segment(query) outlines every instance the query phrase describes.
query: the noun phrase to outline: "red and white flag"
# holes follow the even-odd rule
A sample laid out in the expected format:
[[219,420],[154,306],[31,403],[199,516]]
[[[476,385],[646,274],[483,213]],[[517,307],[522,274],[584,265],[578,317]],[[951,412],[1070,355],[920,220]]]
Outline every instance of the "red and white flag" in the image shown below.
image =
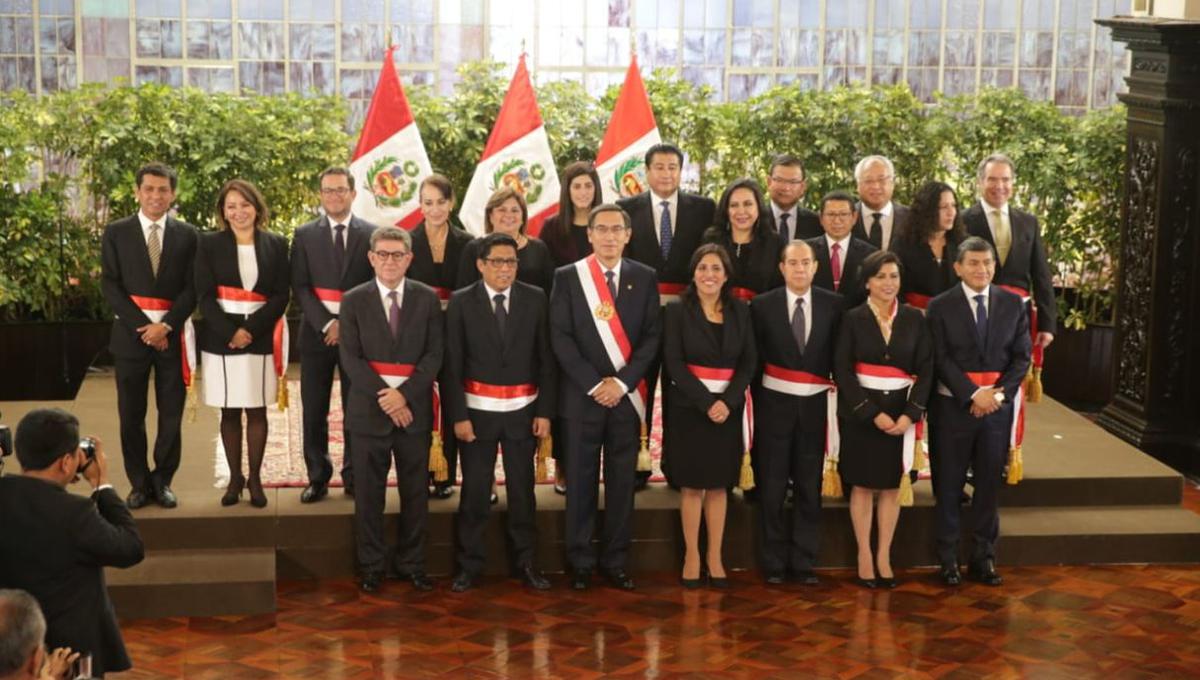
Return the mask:
[[350,170],[355,179],[357,194],[351,209],[354,215],[380,226],[400,226],[411,230],[423,219],[419,207],[419,187],[421,182],[432,173],[431,165],[405,95],[392,58],[394,46],[387,51],[378,82],[370,103],[363,128],[352,158]]
[[645,178],[644,154],[651,146],[662,142],[635,56],[633,56],[597,155],[596,166],[603,192],[603,201],[610,202],[640,194],[648,189]]
[[549,143],[523,54],[500,109],[495,123],[460,209],[459,218],[468,231],[480,236],[485,233],[484,213],[487,200],[494,191],[507,185],[523,195],[528,205],[527,235],[537,236],[545,219],[558,211],[560,185]]

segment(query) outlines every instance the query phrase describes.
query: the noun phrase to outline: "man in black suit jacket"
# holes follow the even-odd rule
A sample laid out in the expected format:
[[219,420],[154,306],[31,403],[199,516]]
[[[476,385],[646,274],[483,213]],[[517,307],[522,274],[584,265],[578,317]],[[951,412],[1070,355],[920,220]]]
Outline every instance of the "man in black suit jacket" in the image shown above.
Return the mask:
[[[169,487],[181,459],[181,424],[186,395],[181,354],[181,334],[196,304],[193,273],[197,236],[195,228],[166,214],[174,201],[177,179],[174,170],[160,163],[150,163],[137,170],[135,195],[140,207],[138,213],[107,225],[102,238],[102,293],[115,315],[109,347],[114,357],[122,454],[131,489],[127,499],[130,508],[141,508],[153,499],[166,509],[176,507],[177,499]],[[147,436],[145,423],[149,376],[154,369],[157,427],[153,456],[156,468],[151,472],[147,463]]]
[[1024,297],[1031,296],[1036,309],[1036,329],[1035,354],[1039,354],[1053,341],[1056,330],[1057,308],[1051,274],[1037,218],[1031,214],[1010,206],[1015,170],[1011,159],[1001,154],[994,154],[984,159],[978,167],[977,176],[981,201],[964,212],[963,219],[969,235],[983,238],[995,248],[998,254],[998,261],[995,284],[1024,290]]
[[[294,233],[291,266],[292,288],[303,313],[299,342],[301,353],[301,395],[303,410],[303,449],[309,484],[301,494],[300,502],[311,503],[325,497],[333,471],[329,453],[328,415],[334,370],[338,368],[344,412],[350,388],[350,378],[338,363],[339,319],[340,303],[343,293],[371,279],[373,274],[367,255],[371,233],[376,226],[351,215],[350,208],[356,195],[353,176],[346,168],[330,167],[319,176],[320,201],[325,215],[298,228]],[[344,451],[341,475],[347,495],[353,493],[351,438],[343,418]]]
[[893,202],[895,173],[893,163],[884,156],[872,155],[864,158],[856,165],[855,174],[860,201],[856,208],[858,215],[854,225],[853,236],[868,242],[877,249],[891,250],[899,234],[903,233],[910,218],[910,208]]
[[547,300],[542,289],[517,281],[517,242],[509,236],[495,232],[482,238],[476,265],[482,280],[455,292],[447,308],[447,343],[442,398],[462,451],[463,487],[459,504],[457,534],[458,571],[451,588],[455,593],[471,589],[484,566],[486,553],[485,532],[498,445],[502,447],[507,504],[506,523],[516,575],[533,589],[544,590],[551,586],[534,564],[536,543],[534,458],[539,439],[549,435],[556,397],[557,369],[549,341]]
[[[130,567],[142,561],[145,551],[131,514],[109,483],[106,459],[101,442],[94,440],[95,456],[91,460],[80,447],[79,422],[73,415],[59,409],[39,409],[29,412],[17,426],[15,449],[24,474],[0,477],[0,513],[5,527],[0,533],[0,587],[24,589],[38,600],[47,622],[46,643],[50,648],[67,647],[92,657],[93,677],[131,668],[105,582],[103,567]],[[65,489],[82,475],[94,490],[90,498],[74,495]]]
[[[816,586],[818,580],[813,571],[819,550],[822,477],[827,425],[827,393],[820,390],[832,387],[831,375],[834,347],[842,312],[841,296],[810,285],[817,266],[811,245],[796,240],[782,250],[780,267],[786,285],[755,297],[750,304],[760,359],[765,363],[762,384],[755,386],[756,477],[760,498],[760,518],[763,532],[762,561],[766,582],[774,585],[783,584],[788,570],[799,583]],[[793,480],[795,492],[790,537],[785,531],[785,501],[788,479]]]
[[934,336],[938,389],[929,409],[931,462],[937,505],[937,548],[943,582],[950,586],[961,583],[958,567],[960,524],[960,502],[968,468],[974,471],[974,493],[971,501],[974,543],[969,564],[971,578],[989,585],[1002,584],[993,564],[999,527],[998,494],[1003,478],[1013,424],[1020,401],[1018,391],[1030,364],[1031,343],[1026,312],[1019,297],[991,284],[996,269],[992,246],[978,237],[968,237],[959,247],[954,268],[963,283],[932,299],[926,313]]
[[767,189],[770,196],[772,209],[779,231],[784,241],[801,240],[818,237],[823,233],[818,214],[799,205],[806,191],[806,178],[802,162],[798,157],[790,154],[780,154],[772,159],[768,174]]
[[630,236],[629,216],[615,204],[602,204],[591,211],[587,233],[594,255],[556,270],[550,306],[551,344],[563,371],[559,397],[559,412],[564,426],[567,471],[566,539],[573,589],[587,589],[596,560],[591,544],[596,512],[601,447],[604,451],[605,508],[604,545],[599,564],[613,587],[632,590],[635,584],[625,571],[631,536],[634,476],[646,398],[638,387],[647,377],[661,340],[660,298],[653,269],[620,256]]
[[433,586],[425,572],[428,496],[428,468],[433,421],[432,386],[441,366],[443,325],[440,301],[432,288],[405,276],[411,257],[411,236],[406,230],[383,226],[371,233],[369,258],[376,277],[346,293],[341,303],[339,348],[341,364],[351,379],[351,389],[346,406],[346,424],[354,438],[356,556],[364,592],[379,590],[386,567],[383,521],[387,475],[394,456],[401,504],[400,532],[395,561],[396,571],[418,590],[431,590]]
[[842,292],[848,295],[846,307],[854,306],[866,299],[855,296],[865,295],[858,283],[859,271],[866,256],[878,249],[869,243],[853,236],[852,227],[856,219],[854,201],[850,194],[840,191],[833,191],[822,197],[820,219],[824,234],[806,241],[812,248],[817,267],[813,277],[812,285],[834,292]]

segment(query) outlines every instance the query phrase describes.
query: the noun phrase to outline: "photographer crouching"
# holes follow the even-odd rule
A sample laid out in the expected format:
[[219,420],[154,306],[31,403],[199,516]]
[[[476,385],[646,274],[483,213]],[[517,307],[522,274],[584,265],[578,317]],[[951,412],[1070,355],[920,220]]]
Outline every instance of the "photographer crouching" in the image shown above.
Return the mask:
[[[100,441],[92,438],[80,440],[78,418],[60,409],[39,409],[29,412],[17,426],[15,440],[16,456],[23,474],[0,477],[0,587],[22,589],[32,594],[41,606],[47,623],[46,644],[49,648],[68,647],[80,653],[85,661],[90,657],[91,678],[131,668],[103,575],[103,566],[130,567],[142,561],[145,551],[131,514],[109,483],[107,461]],[[69,493],[65,487],[82,478],[94,489],[89,499]]]

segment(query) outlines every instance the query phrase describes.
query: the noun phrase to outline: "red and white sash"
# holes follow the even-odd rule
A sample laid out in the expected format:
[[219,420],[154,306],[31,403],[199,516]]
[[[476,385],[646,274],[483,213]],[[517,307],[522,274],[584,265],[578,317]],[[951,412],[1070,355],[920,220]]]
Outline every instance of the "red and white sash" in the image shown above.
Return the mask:
[[756,295],[756,292],[748,288],[735,286],[731,288],[731,295],[737,299],[748,302]]
[[[632,354],[632,345],[616,312],[615,303],[606,283],[597,257],[593,254],[576,262],[575,267],[587,305],[592,311],[596,329],[607,354],[615,370],[619,371],[626,366]],[[647,390],[646,382],[643,380],[626,394],[641,420],[645,421],[647,410],[646,406]],[[606,320],[601,318],[598,313],[602,307],[612,311]]]
[[[716,368],[687,364],[688,371],[699,380],[712,394],[723,394],[728,388],[735,372],[732,368]],[[744,451],[750,451],[753,443],[753,408],[750,388],[748,386],[744,393],[745,404],[742,416],[742,435]]]
[[369,366],[379,375],[390,388],[396,388],[408,380],[415,370],[414,364],[404,364],[374,361],[368,361]]
[[152,323],[161,323],[171,308],[173,301],[168,299],[143,296],[131,295],[130,298],[135,305],[141,310]]
[[660,304],[664,306],[670,302],[677,301],[680,299],[680,295],[686,288],[686,284],[659,282],[657,285],[660,296]]
[[926,310],[933,297],[913,292],[908,293],[905,293],[904,298],[905,303],[922,310]]
[[[248,316],[265,306],[268,297],[255,291],[229,286],[217,286],[217,303],[225,313]],[[289,359],[289,331],[285,316],[281,316],[276,322],[272,336],[272,351],[276,376],[281,378],[285,375]]]
[[788,369],[766,362],[763,373],[762,384],[764,388],[777,392],[794,396],[810,397],[826,393],[826,443],[825,450],[827,461],[837,461],[840,450],[840,435],[838,427],[836,385],[831,379],[800,370]]
[[324,307],[334,316],[338,316],[340,312],[340,305],[343,293],[340,289],[333,289],[313,287],[313,292]]
[[511,412],[519,410],[535,402],[539,393],[537,385],[531,384],[507,385],[494,385],[472,380],[464,380],[463,385],[465,392],[467,408],[472,409],[493,412]]
[[[1019,385],[1016,392],[1012,397],[1014,408],[1012,423],[1010,430],[1010,448],[1019,447],[1023,442],[1025,412],[1024,393],[1023,386]],[[997,370],[987,372],[965,372],[964,374],[976,387],[989,388],[993,387],[1003,374]],[[950,397],[954,396],[947,386],[939,382],[937,388],[939,394]]]
[[[896,367],[859,362],[854,365],[859,385],[871,390],[886,391],[910,390],[917,378]],[[924,439],[925,419],[923,418],[910,425],[903,435],[902,462],[902,474],[906,474],[913,468],[916,442]]]
[[1033,367],[1040,370],[1044,364],[1044,349],[1038,344],[1037,339],[1038,332],[1037,327],[1038,318],[1037,313],[1037,307],[1028,291],[1020,287],[1008,285],[998,285],[999,288],[1018,295],[1026,306],[1028,310],[1031,342],[1032,342],[1032,352],[1031,356]]
[[[192,320],[188,318],[185,322],[180,334],[181,350],[181,366],[185,388],[191,386],[196,366],[195,331]],[[153,323],[161,323],[172,306],[173,300],[144,296],[131,295],[130,299],[147,317]]]

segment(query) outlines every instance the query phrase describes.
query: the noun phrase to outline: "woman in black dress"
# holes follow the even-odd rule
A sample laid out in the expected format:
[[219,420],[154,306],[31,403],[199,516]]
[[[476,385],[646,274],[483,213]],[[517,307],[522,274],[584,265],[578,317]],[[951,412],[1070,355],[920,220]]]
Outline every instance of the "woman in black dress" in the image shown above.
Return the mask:
[[904,272],[901,292],[905,303],[924,310],[931,298],[957,285],[959,280],[954,271],[953,264],[958,246],[966,236],[957,205],[956,194],[950,186],[942,182],[929,181],[919,189],[913,200],[910,219],[893,243],[893,251],[899,256]]
[[683,586],[693,588],[700,585],[699,527],[702,513],[707,527],[707,567],[713,587],[728,587],[721,551],[725,520],[728,488],[737,484],[744,447],[742,424],[746,389],[756,369],[757,356],[748,306],[730,295],[731,261],[723,248],[715,243],[699,246],[691,260],[693,279],[678,301],[668,303],[665,309],[663,359],[665,372],[664,419],[664,470],[669,481],[681,490],[681,519],[686,548],[682,577]]
[[773,214],[758,184],[753,179],[743,178],[732,183],[723,193],[716,211],[715,224],[704,233],[704,242],[721,245],[727,252],[733,264],[731,286],[734,297],[747,301],[755,295],[782,285],[783,281],[778,265],[780,253],[785,245],[775,226]]
[[[518,242],[518,280],[541,288],[549,296],[552,285],[555,266],[548,248],[543,241],[525,234],[528,217],[527,206],[524,196],[510,187],[506,186],[495,191],[488,200],[485,207],[485,233],[500,232],[512,237]],[[481,276],[476,264],[480,239],[474,239],[463,248],[455,288],[462,288],[479,280]]]
[[[860,279],[868,294],[867,302],[844,314],[834,361],[834,376],[839,395],[839,424],[841,435],[839,471],[844,484],[851,486],[850,511],[858,549],[858,581],[862,586],[894,588],[896,584],[890,561],[890,549],[899,513],[899,486],[913,464],[915,425],[921,418],[931,391],[934,370],[932,338],[920,310],[900,303],[901,269],[898,257],[892,252],[878,251],[864,259]],[[870,543],[874,493],[879,494],[877,529],[878,554],[872,559]]]
[[563,172],[558,213],[545,221],[539,237],[549,248],[555,267],[573,263],[591,253],[592,249],[587,237],[587,227],[590,211],[603,201],[599,177],[592,164],[586,161],[578,161],[568,165]]
[[412,231],[412,257],[407,276],[433,287],[443,302],[447,301],[456,284],[463,249],[473,239],[469,233],[452,223],[450,218],[455,205],[454,191],[449,179],[439,174],[433,174],[422,181],[419,189],[420,203],[423,219]]

